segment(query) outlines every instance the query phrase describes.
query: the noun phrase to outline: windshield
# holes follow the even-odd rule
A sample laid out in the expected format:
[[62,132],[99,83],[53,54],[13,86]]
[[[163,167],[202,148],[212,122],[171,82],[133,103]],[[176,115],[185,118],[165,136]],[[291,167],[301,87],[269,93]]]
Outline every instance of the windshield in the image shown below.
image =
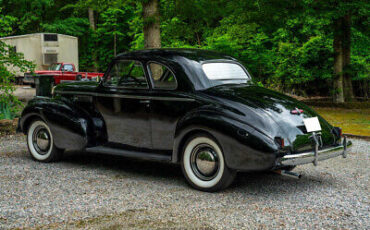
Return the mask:
[[208,79],[211,83],[213,86],[225,84],[238,84],[245,83],[251,79],[246,71],[240,64],[232,63],[226,63],[215,62],[213,63],[206,63],[202,65],[203,70]]
[[61,64],[54,63],[56,64],[52,64],[49,68],[49,70],[53,70],[57,71],[60,70]]

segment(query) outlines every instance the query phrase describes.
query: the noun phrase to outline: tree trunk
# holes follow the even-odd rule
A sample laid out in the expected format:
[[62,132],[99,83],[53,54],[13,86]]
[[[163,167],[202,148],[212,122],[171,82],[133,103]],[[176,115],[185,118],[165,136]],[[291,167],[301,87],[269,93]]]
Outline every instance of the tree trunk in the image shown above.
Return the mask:
[[145,48],[160,48],[161,46],[160,27],[159,6],[159,0],[148,0],[142,2],[143,10],[144,32],[144,36]]
[[94,15],[94,11],[90,6],[88,9],[88,15],[90,26],[90,28],[94,31],[96,30],[95,19]]
[[118,56],[117,55],[117,35],[118,34],[114,33],[114,57]]
[[[88,9],[88,14],[89,22],[91,30],[95,33],[96,29],[95,19],[94,15],[94,11],[90,6]],[[93,71],[96,72],[99,70],[97,68],[98,64],[96,51],[94,48],[92,52],[93,66]]]
[[334,56],[334,75],[333,84],[334,92],[333,99],[335,103],[342,103],[344,102],[343,81],[343,58],[344,58],[342,45],[343,41],[342,30],[342,19],[340,18],[334,22],[334,38],[333,42]]
[[197,39],[198,46],[201,47],[201,42],[198,32],[195,32]]
[[343,49],[343,68],[344,72],[343,76],[344,80],[344,96],[346,101],[352,101],[354,100],[354,96],[352,82],[352,77],[350,71],[351,47],[351,16],[352,15],[348,14],[343,17],[343,22],[342,26],[343,30],[343,41],[342,45]]

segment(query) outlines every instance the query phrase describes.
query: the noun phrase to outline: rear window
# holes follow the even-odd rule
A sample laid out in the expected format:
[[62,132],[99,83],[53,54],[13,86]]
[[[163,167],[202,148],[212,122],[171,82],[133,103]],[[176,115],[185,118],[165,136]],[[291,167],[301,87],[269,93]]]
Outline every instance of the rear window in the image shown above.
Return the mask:
[[57,63],[53,64],[49,66],[49,70],[53,70],[57,71],[60,70],[61,64],[55,64]]
[[249,77],[246,72],[240,65],[233,63],[206,63],[202,65],[203,70],[209,80],[223,81],[234,80],[249,80]]

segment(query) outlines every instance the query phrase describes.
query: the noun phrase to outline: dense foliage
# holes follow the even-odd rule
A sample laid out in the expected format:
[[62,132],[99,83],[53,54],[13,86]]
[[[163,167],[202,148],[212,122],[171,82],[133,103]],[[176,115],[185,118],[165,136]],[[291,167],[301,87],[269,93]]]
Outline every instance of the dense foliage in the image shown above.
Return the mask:
[[[13,83],[14,81],[14,75],[16,71],[20,71],[24,72],[29,71],[34,67],[32,63],[23,59],[23,55],[19,53],[14,52],[12,48],[4,43],[0,41],[0,119],[12,119],[16,114],[19,107],[20,103],[17,98],[13,94],[15,88]],[[12,30],[12,25],[18,20],[14,17],[10,16],[0,16],[0,37],[5,36],[11,34]]]
[[[345,70],[353,80],[354,89],[356,96],[367,96],[369,91],[370,71],[370,21],[369,17],[370,5],[367,1],[361,0],[354,1],[350,0],[229,0],[160,0],[160,18],[162,47],[191,47],[218,50],[236,57],[241,60],[254,76],[255,81],[278,90],[301,95],[323,95],[330,96],[333,92],[333,46],[334,22],[345,15],[351,15],[351,64]],[[80,70],[92,70],[96,68],[103,72],[114,54],[144,47],[142,8],[142,1],[124,0],[0,0],[1,17],[10,17],[10,22],[4,27],[9,29],[8,34],[14,35],[38,32],[56,32],[79,37]],[[89,8],[94,12],[95,27],[91,26],[88,13]]]

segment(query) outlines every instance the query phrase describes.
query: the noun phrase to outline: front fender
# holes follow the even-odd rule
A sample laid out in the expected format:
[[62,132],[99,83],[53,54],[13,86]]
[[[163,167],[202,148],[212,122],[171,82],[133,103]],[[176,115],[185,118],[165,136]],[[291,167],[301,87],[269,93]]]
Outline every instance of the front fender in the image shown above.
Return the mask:
[[91,141],[94,137],[92,118],[85,112],[78,108],[68,101],[54,98],[38,97],[30,101],[23,111],[19,123],[19,127],[22,132],[26,133],[29,124],[32,119],[41,119],[45,121],[50,128],[53,136],[56,147],[63,149],[67,149],[80,150],[85,148]]
[[202,111],[201,113],[197,112],[189,114],[179,121],[176,131],[172,160],[174,162],[179,162],[180,160],[184,145],[187,139],[192,135],[196,133],[203,132],[212,136],[218,143],[221,147],[223,151],[227,167],[237,170],[244,171],[266,170],[273,167],[277,156],[278,148],[274,141],[269,137],[260,132],[249,125],[220,113],[209,111],[208,112]]

